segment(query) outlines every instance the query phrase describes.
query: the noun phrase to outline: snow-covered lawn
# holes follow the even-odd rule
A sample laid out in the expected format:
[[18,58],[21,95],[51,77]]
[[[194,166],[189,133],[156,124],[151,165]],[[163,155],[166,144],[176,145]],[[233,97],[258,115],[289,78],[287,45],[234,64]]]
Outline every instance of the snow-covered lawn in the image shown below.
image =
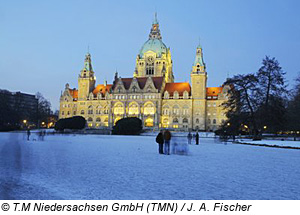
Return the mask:
[[273,140],[267,140],[255,141],[244,139],[238,139],[237,142],[250,144],[257,145],[277,146],[282,147],[290,147],[299,148],[300,150],[300,141],[295,141],[287,140],[289,141]]
[[[64,135],[46,136],[44,141],[26,141],[24,134],[10,133],[0,133],[0,199],[300,199],[300,150],[272,148],[235,144],[224,144],[213,138],[200,138],[200,145],[189,145],[190,156],[173,155],[159,155],[154,136],[116,136],[94,135]],[[187,141],[185,137],[177,137],[176,142]]]

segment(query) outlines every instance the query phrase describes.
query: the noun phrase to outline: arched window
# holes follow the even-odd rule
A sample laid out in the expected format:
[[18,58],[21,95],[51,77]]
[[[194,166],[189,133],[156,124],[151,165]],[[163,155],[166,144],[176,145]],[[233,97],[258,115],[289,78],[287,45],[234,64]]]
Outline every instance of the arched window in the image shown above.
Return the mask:
[[118,93],[122,92],[121,91],[121,87],[118,87]]
[[108,109],[106,105],[103,109],[104,114],[108,114]]
[[176,118],[174,118],[173,121],[173,123],[178,123],[178,119]]
[[101,120],[99,116],[97,119],[96,117],[96,122],[101,122]]
[[179,94],[176,90],[173,95],[174,100],[175,99],[179,99]]
[[130,104],[128,111],[128,114],[131,115],[138,115],[139,113],[139,108],[137,104],[135,103],[131,104]]
[[154,75],[154,63],[152,62],[153,63],[148,62],[146,65],[146,75]]
[[196,118],[196,123],[199,124],[199,120],[200,119]]
[[100,105],[96,107],[96,114],[101,114],[101,106]]
[[188,119],[186,118],[184,118],[183,121],[183,123],[188,123]]
[[188,99],[189,95],[187,91],[184,91],[183,96],[184,99]]
[[137,88],[134,86],[132,89],[133,92],[136,92]]
[[62,115],[64,115],[64,111],[62,111]]
[[179,108],[176,104],[173,108],[173,114],[175,115],[179,115],[180,113]]
[[94,107],[90,106],[88,108],[88,113],[89,115],[93,114],[93,108]]
[[213,124],[216,124],[216,119],[213,119]]
[[188,115],[189,113],[189,107],[188,106],[184,106],[183,109],[183,115]]
[[153,104],[151,103],[149,103],[145,105],[144,108],[144,115],[154,115],[155,113],[155,108]]
[[84,114],[84,110],[81,110],[81,114]]
[[114,107],[114,114],[119,115],[125,114],[124,113],[124,108],[122,104],[120,102],[118,105],[117,103]]
[[88,119],[89,122],[93,121],[93,120],[90,116]]

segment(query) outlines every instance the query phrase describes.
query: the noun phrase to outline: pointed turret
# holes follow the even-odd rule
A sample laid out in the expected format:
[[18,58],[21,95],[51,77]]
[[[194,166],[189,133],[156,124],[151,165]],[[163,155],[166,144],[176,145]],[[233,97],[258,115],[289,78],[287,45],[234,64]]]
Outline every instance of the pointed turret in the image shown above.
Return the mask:
[[155,13],[155,16],[152,26],[149,36],[149,39],[157,39],[161,40],[162,39],[161,34],[159,28],[159,24],[157,18],[157,13]]
[[202,47],[199,42],[199,45],[197,46],[196,53],[195,61],[194,62],[192,72],[193,73],[205,72],[206,67],[204,62],[203,57]]
[[91,56],[89,52],[88,52],[85,57],[84,64],[84,68],[81,70],[78,81],[79,91],[79,100],[85,100],[90,93],[95,88],[95,84],[96,78],[94,75],[94,72],[92,66],[91,60]]
[[93,72],[91,61],[91,56],[89,52],[88,52],[85,57],[84,66],[83,70],[89,71]]

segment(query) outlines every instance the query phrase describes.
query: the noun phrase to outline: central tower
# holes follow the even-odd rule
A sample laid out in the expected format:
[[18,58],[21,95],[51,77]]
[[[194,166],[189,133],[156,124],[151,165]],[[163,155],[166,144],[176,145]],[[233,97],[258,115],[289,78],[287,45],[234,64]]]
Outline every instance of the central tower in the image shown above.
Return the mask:
[[172,68],[172,64],[170,48],[168,48],[162,41],[162,37],[160,31],[156,13],[155,12],[155,16],[149,36],[149,39],[145,42],[136,58],[136,66],[134,74],[134,77],[164,77],[165,83],[170,83],[174,82],[174,78]]

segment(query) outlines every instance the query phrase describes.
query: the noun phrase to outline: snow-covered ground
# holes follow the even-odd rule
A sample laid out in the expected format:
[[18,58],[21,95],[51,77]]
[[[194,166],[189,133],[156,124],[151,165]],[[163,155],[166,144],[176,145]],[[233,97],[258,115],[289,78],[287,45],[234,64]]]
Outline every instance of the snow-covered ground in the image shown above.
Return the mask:
[[[260,147],[228,143],[224,144],[213,138],[200,138],[200,145],[189,145],[189,156],[173,155],[159,155],[154,136],[116,136],[94,135],[50,135],[45,137],[45,141],[26,141],[25,134],[11,133],[0,133],[0,199],[300,199],[300,154],[300,150]],[[175,142],[183,142],[187,141],[185,137],[177,137]],[[34,133],[31,138],[38,139]]]
[[257,145],[264,145],[273,146],[286,147],[290,147],[299,148],[300,150],[300,141],[295,141],[289,140],[285,141],[277,140],[268,140],[254,141],[247,139],[240,139],[235,141],[237,142],[250,144]]

